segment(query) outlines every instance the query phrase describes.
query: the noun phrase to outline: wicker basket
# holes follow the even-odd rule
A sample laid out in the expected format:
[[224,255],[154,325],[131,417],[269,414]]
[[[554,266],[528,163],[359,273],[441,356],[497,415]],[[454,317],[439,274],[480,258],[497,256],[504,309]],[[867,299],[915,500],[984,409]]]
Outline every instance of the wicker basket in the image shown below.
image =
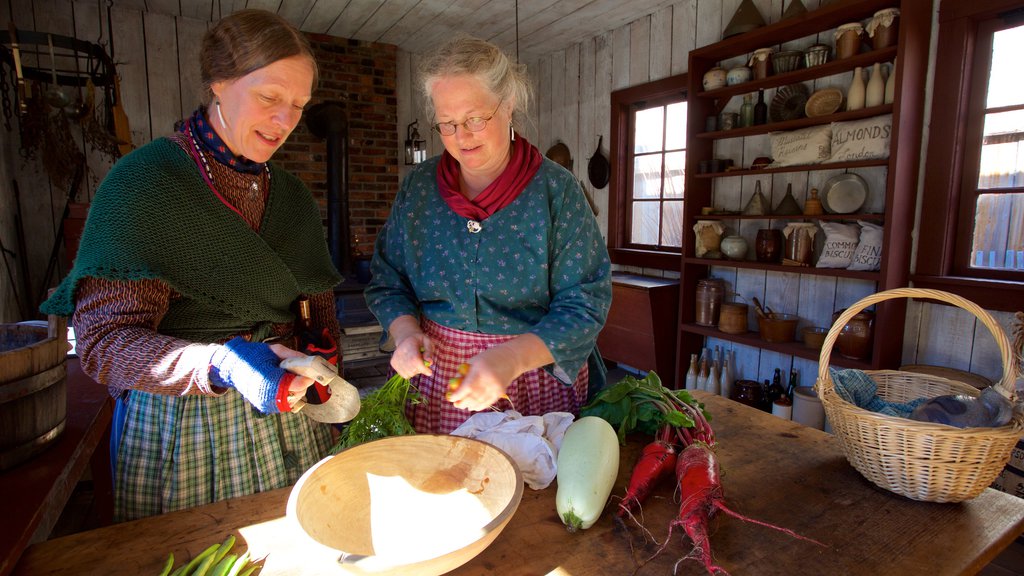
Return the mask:
[[[1008,338],[1001,328],[986,311],[970,301],[944,291],[910,288],[900,288],[881,292],[865,297],[844,311],[833,324],[825,338],[819,357],[818,379],[815,386],[832,429],[850,463],[869,480],[880,487],[915,500],[934,502],[958,502],[974,498],[987,488],[1004,468],[1024,427],[1019,410],[1015,410],[1014,422],[999,428],[975,428],[963,429],[870,412],[846,401],[838,394],[829,373],[830,354],[840,331],[853,316],[872,304],[895,298],[927,298],[952,304],[971,312],[981,320],[996,339],[1003,364],[1003,377],[995,386],[1016,403],[1014,390],[1017,368]],[[974,386],[932,375],[890,370],[866,371],[877,384],[879,397],[894,402],[905,402],[916,398],[955,394],[979,395]]]

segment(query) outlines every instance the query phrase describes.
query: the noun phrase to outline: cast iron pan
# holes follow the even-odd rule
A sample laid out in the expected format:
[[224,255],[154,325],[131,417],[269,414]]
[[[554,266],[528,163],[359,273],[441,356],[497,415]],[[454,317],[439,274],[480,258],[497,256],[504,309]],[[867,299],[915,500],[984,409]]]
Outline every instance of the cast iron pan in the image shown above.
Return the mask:
[[599,189],[603,188],[608,184],[610,175],[610,167],[608,159],[604,156],[601,150],[603,135],[599,137],[599,141],[596,152],[590,159],[588,165],[588,175],[590,182],[595,189]]

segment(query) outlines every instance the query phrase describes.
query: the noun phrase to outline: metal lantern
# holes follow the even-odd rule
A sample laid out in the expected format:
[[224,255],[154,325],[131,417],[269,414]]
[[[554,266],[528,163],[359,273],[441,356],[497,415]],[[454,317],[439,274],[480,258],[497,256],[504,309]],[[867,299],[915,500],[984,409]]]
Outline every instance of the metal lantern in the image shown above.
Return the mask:
[[418,129],[418,119],[407,126],[407,137],[405,141],[405,165],[411,165],[421,163],[426,159],[426,151],[424,147],[425,141],[421,139]]

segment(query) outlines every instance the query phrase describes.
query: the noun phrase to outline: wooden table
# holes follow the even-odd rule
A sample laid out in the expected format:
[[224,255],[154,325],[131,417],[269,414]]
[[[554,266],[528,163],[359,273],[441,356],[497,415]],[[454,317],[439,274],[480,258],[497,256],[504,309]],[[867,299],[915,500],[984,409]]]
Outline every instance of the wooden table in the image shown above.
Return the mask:
[[[699,393],[708,404],[717,432],[727,502],[738,512],[785,527],[828,544],[822,547],[720,514],[712,522],[712,545],[717,561],[734,575],[811,574],[877,575],[882,574],[975,574],[1024,530],[1024,500],[990,489],[969,502],[958,504],[919,503],[874,487],[847,463],[833,437],[719,397]],[[29,547],[15,574],[79,574],[86,567],[90,573],[133,575],[158,572],[171,550],[180,562],[233,532],[258,556],[267,555],[264,575],[341,573],[332,567],[323,570],[303,561],[305,544],[284,516],[288,488],[64,537]],[[581,533],[568,534],[554,511],[555,486],[538,492],[528,488],[511,523],[487,550],[451,574],[464,576],[497,575],[623,576],[633,573],[634,563],[626,537],[616,530],[607,511],[595,526]],[[663,542],[668,521],[677,510],[670,485],[664,485],[645,509],[647,527]],[[690,543],[677,533],[660,556],[646,564],[638,574],[669,575],[676,560],[690,552]],[[616,492],[620,494],[640,446],[639,440],[624,447]],[[704,569],[694,561],[681,562],[678,574],[702,574]],[[648,559],[656,549],[636,540],[636,558]]]
[[109,426],[112,416],[112,401],[106,388],[97,384],[82,372],[77,358],[67,358],[67,418],[65,430],[54,444],[33,458],[0,474],[0,492],[4,501],[0,534],[0,576],[10,574],[20,555],[29,544],[46,540],[58,520],[76,485],[90,463],[94,487],[95,503],[99,512],[101,523],[110,521],[111,501],[109,458]]

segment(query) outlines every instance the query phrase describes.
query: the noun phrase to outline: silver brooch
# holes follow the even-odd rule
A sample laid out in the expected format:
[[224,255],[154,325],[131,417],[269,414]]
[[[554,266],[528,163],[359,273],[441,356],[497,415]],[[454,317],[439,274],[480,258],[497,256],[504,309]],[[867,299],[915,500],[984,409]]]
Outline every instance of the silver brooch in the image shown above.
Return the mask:
[[481,232],[482,228],[481,224],[477,221],[473,220],[467,220],[467,230],[471,233],[475,234]]

